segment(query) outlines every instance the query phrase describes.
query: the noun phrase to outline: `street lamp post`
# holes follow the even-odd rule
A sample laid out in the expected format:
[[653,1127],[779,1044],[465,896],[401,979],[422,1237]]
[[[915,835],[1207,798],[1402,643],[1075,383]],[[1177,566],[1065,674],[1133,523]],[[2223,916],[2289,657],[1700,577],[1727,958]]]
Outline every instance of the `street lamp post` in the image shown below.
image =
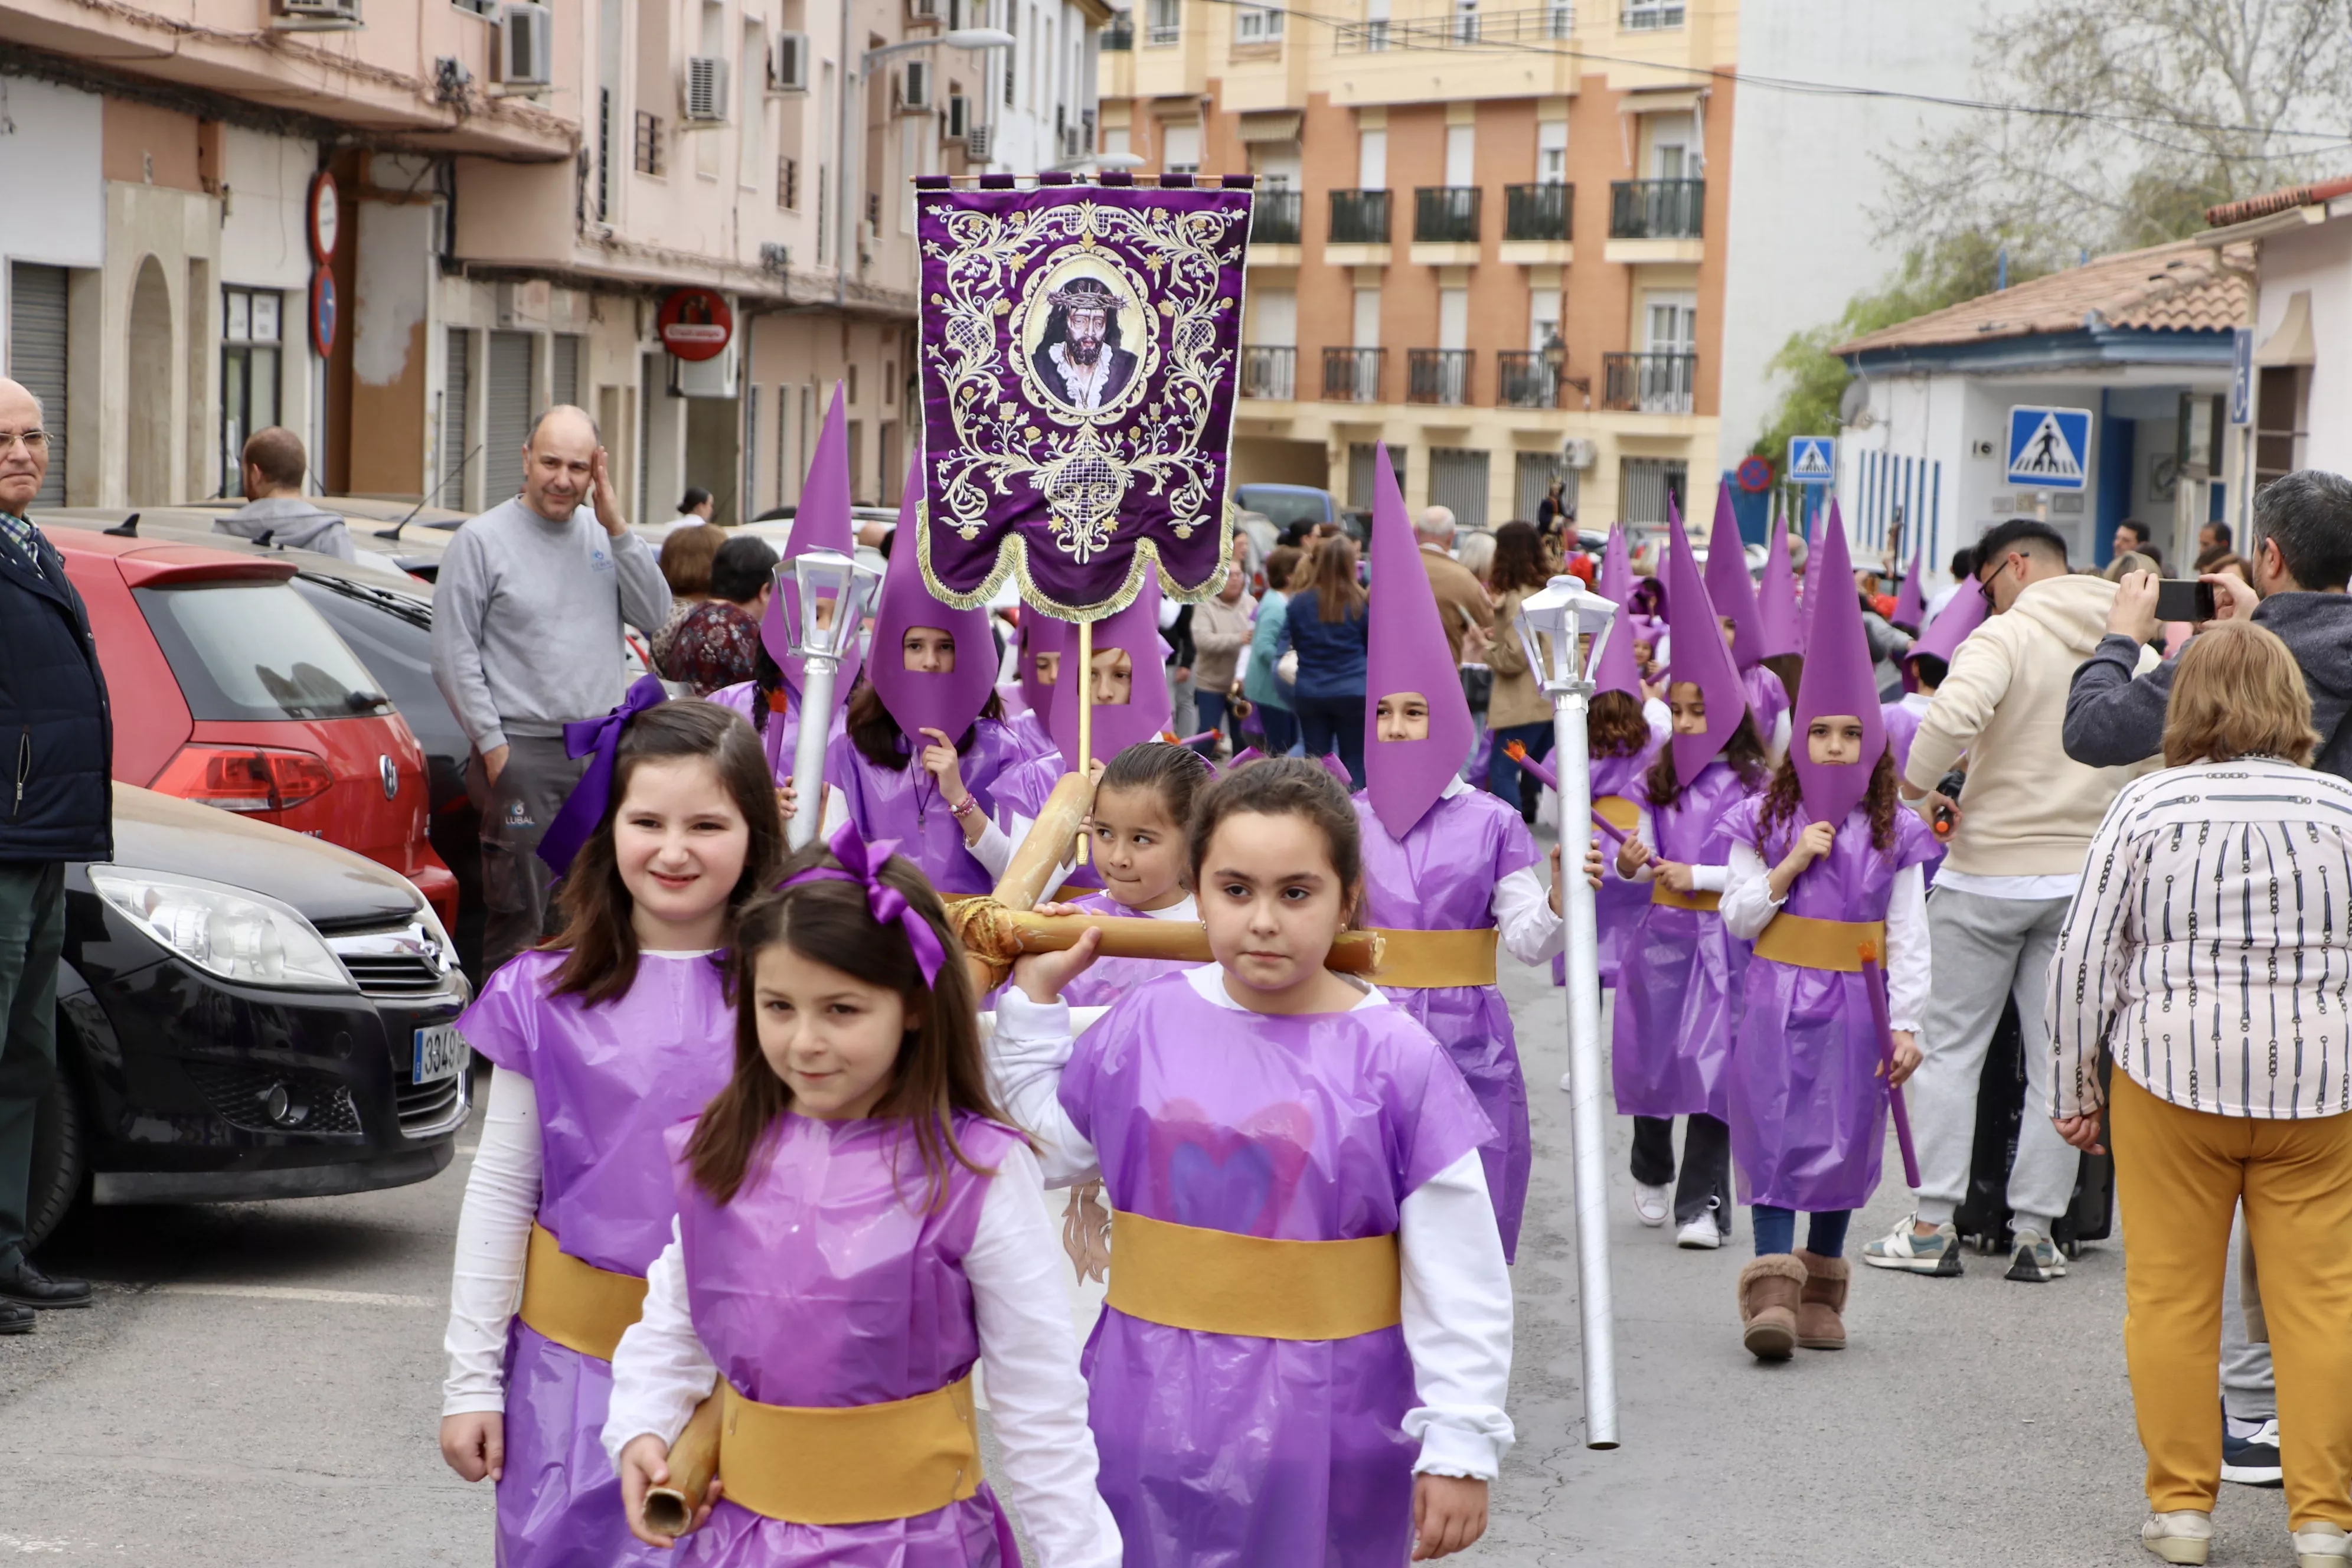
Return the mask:
[[[801,553],[790,564],[798,591],[800,614],[793,651],[805,662],[794,758],[795,810],[787,828],[788,845],[797,850],[816,838],[821,828],[825,792],[824,770],[839,666],[854,646],[882,575],[877,570],[836,551],[819,549]],[[782,594],[785,566],[775,568],[776,592]]]
[[1621,606],[1590,591],[1579,578],[1561,574],[1522,602],[1517,628],[1529,665],[1553,702],[1559,814],[1576,1218],[1582,1360],[1588,1447],[1605,1450],[1618,1447],[1612,1288],[1608,1236],[1609,1211],[1595,902],[1582,867],[1592,837],[1587,718],[1594,686],[1589,671],[1597,667]]

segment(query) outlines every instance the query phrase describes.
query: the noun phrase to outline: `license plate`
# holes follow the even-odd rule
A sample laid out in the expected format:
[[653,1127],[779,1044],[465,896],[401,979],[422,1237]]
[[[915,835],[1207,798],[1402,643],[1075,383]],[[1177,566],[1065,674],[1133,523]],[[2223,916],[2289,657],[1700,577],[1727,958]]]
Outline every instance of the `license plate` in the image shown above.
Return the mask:
[[412,1080],[415,1084],[425,1084],[455,1076],[466,1067],[471,1054],[467,1042],[454,1026],[445,1025],[416,1029],[414,1038]]

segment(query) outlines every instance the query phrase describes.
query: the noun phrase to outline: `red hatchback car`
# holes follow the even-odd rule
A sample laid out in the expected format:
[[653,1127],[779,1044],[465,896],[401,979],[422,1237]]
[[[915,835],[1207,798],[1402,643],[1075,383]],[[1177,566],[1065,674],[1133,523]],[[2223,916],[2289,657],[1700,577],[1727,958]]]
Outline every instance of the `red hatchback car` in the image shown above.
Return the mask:
[[425,757],[407,724],[325,618],[291,586],[295,563],[62,527],[45,528],[87,605],[113,710],[113,777],[122,782],[249,816],[353,850],[411,879],[448,929],[457,922],[457,881],[428,845]]

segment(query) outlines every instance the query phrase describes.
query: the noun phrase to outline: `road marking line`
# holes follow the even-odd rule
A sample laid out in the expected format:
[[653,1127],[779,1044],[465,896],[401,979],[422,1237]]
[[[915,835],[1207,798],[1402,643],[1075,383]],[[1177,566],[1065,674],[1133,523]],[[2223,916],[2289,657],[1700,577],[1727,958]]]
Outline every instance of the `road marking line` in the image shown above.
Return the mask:
[[236,1298],[268,1300],[426,1309],[438,1304],[430,1299],[414,1295],[341,1290],[311,1288],[222,1284],[175,1283],[157,1286],[152,1293]]

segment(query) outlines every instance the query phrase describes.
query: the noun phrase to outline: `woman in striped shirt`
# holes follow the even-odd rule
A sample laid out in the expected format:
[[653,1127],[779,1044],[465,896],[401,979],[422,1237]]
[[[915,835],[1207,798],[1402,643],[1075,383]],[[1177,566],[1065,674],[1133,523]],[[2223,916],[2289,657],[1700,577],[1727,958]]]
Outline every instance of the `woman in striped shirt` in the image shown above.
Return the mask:
[[[2299,1568],[2345,1568],[2352,1551],[2352,784],[2305,767],[2315,745],[2309,697],[2292,655],[2273,634],[2233,619],[2202,632],[2181,657],[2166,718],[2163,770],[2137,779],[2117,796],[2095,838],[2051,971],[2047,1018],[2055,1059],[2053,1119],[2070,1143],[2095,1148],[2104,1105],[2112,1121],[2119,1197],[2127,1239],[2126,1343],[2153,1513],[2142,1531],[2146,1547],[2168,1563],[2205,1563],[2219,1480],[2218,1350],[2224,1266],[2233,1212],[2242,1201],[2257,1262],[2275,1363],[2283,1465]],[[2116,1069],[2102,1080],[2102,1044]]]

